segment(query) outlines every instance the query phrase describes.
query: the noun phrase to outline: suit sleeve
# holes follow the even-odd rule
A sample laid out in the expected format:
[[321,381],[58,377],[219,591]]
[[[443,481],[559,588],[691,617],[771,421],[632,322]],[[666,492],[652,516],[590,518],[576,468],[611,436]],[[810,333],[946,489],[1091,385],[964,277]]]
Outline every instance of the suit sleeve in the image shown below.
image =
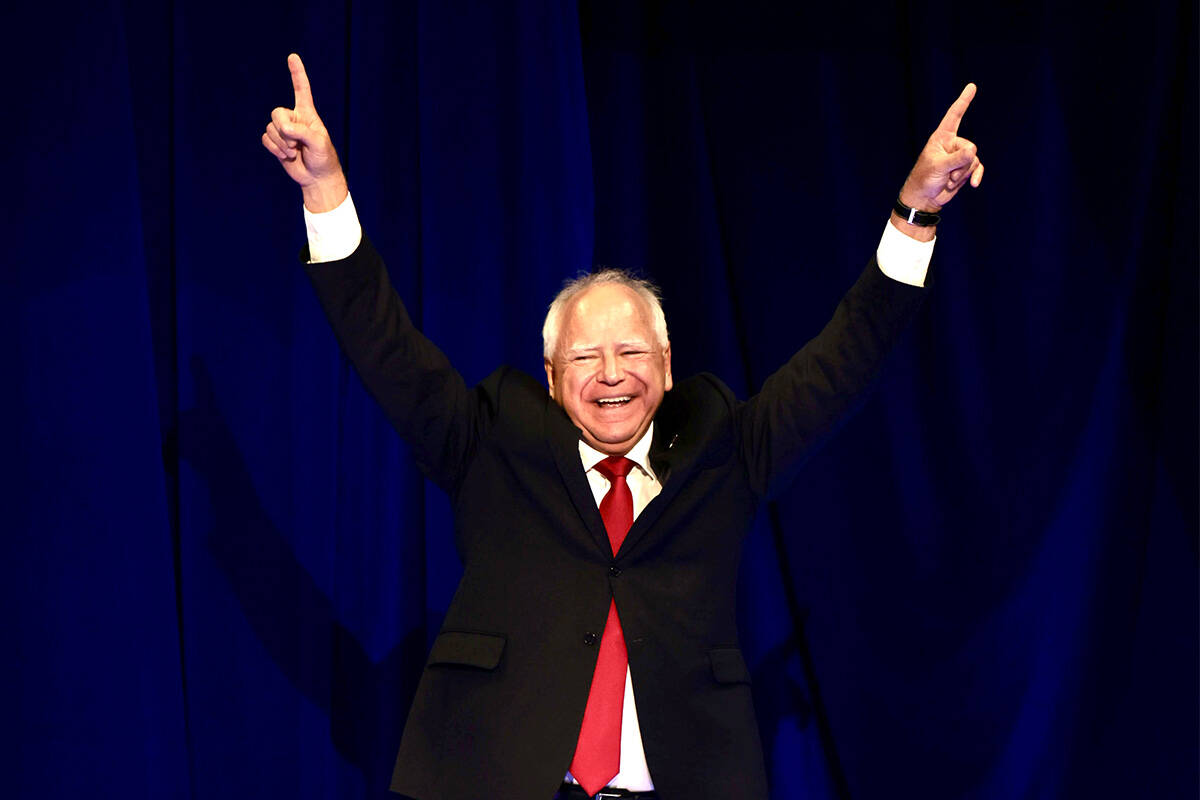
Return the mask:
[[[308,264],[304,265],[341,347],[356,368],[365,385],[401,436],[407,441],[421,470],[436,484],[450,492],[463,473],[475,447],[491,419],[490,403],[483,391],[470,390],[442,352],[415,328],[405,307],[390,283],[384,263],[365,235],[356,251],[344,260]],[[301,252],[302,261],[307,261],[307,252]]]
[[761,497],[769,497],[785,487],[807,454],[821,444],[862,401],[891,349],[920,306],[925,290],[887,278],[873,259],[841,301],[827,325],[777,371],[768,377],[759,393],[737,409],[737,442],[754,491]]

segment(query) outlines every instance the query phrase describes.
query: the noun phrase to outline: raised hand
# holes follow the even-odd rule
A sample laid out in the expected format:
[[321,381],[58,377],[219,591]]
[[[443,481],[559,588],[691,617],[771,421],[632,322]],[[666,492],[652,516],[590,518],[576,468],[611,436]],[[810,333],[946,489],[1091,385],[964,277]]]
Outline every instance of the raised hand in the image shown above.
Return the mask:
[[977,86],[970,82],[951,106],[921,152],[900,193],[900,202],[922,211],[936,212],[949,202],[968,181],[974,187],[979,187],[985,169],[977,154],[977,148],[974,143],[957,135],[960,123],[976,92]]
[[285,171],[302,188],[306,207],[315,212],[328,211],[340,204],[347,194],[345,178],[328,132],[315,109],[308,77],[300,57],[294,53],[287,56],[294,92],[294,108],[276,107],[271,114],[271,120],[262,136],[263,146],[277,158]]

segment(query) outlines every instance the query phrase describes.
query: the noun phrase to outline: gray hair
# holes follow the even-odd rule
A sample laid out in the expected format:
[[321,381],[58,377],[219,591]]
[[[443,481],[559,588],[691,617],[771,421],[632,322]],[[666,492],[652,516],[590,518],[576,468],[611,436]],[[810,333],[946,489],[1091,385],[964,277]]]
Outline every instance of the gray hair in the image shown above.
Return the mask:
[[549,307],[542,330],[544,359],[553,360],[558,343],[563,318],[572,301],[582,293],[597,286],[615,284],[628,288],[646,303],[651,313],[653,330],[659,346],[665,350],[669,343],[667,326],[660,298],[660,291],[657,286],[624,270],[610,268],[597,272],[581,275],[566,282]]

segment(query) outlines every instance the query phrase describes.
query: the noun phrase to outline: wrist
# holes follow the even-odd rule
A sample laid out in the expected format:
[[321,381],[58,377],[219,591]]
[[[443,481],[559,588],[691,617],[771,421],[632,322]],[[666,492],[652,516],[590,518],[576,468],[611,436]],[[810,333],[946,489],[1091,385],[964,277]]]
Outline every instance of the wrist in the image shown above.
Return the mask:
[[338,207],[344,201],[348,194],[348,187],[344,175],[339,171],[337,175],[326,179],[319,179],[302,187],[302,192],[304,205],[311,213],[322,213],[330,211]]
[[[916,225],[893,208],[891,215],[890,223],[903,233],[913,239],[924,242],[932,241],[936,235],[937,225]],[[907,180],[897,198],[901,204],[924,213],[934,214],[939,213],[942,207],[927,197],[911,188]]]
[[898,195],[899,201],[909,207],[925,213],[939,213],[943,206],[937,203],[932,199],[910,186],[909,181],[905,181]]

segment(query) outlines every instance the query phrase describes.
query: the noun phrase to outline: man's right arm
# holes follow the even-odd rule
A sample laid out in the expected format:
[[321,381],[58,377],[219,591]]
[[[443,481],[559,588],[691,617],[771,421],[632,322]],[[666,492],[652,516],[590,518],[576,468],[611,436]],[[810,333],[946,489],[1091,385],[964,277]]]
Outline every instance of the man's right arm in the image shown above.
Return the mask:
[[411,448],[413,456],[427,477],[451,493],[463,474],[479,440],[491,426],[491,405],[479,390],[471,390],[443,353],[416,328],[391,283],[383,261],[365,235],[349,257],[340,260],[306,263],[305,268],[338,341],[370,393]]
[[449,491],[459,479],[480,435],[488,425],[486,405],[465,383],[441,351],[418,331],[391,284],[384,263],[362,231],[346,181],[328,133],[315,110],[308,79],[299,56],[292,54],[287,58],[295,95],[295,109],[275,108],[261,142],[278,159],[283,169],[302,189],[309,248],[306,269],[337,338],[368,389],[402,437],[411,445],[414,456],[428,478]]

